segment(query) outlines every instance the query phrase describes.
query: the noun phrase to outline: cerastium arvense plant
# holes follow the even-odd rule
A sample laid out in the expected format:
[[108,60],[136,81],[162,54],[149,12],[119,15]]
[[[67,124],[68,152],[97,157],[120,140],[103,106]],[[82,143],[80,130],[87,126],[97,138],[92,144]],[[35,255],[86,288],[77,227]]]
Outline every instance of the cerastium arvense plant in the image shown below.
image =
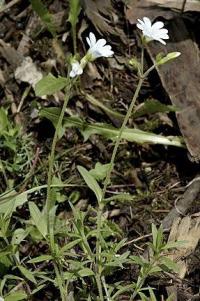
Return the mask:
[[[153,40],[158,41],[163,44],[166,44],[164,40],[169,38],[167,29],[163,28],[164,24],[156,21],[153,25],[148,18],[144,17],[143,20],[138,20],[137,26],[142,32],[141,45],[142,43],[141,56],[140,62],[134,58],[129,63],[137,69],[138,79],[138,84],[116,140],[110,162],[106,167],[104,184],[102,189],[93,175],[83,167],[79,166],[78,169],[89,188],[95,193],[98,203],[96,225],[96,229],[86,234],[84,228],[84,216],[77,214],[74,209],[75,216],[74,229],[81,240],[82,248],[91,264],[91,273],[95,278],[98,290],[99,300],[115,300],[123,292],[127,289],[131,289],[133,292],[131,299],[133,300],[138,293],[142,295],[141,291],[146,277],[154,272],[160,271],[159,262],[161,255],[161,249],[155,251],[155,244],[152,248],[154,255],[153,260],[149,262],[129,257],[129,252],[119,255],[118,252],[123,246],[124,242],[119,243],[114,246],[109,246],[105,238],[105,230],[103,214],[105,204],[110,200],[106,198],[106,191],[111,179],[111,174],[114,167],[115,158],[119,147],[123,132],[132,113],[136,101],[144,80],[154,68],[180,56],[179,52],[170,53],[166,55],[159,54],[155,59],[154,63],[148,70],[144,70],[144,49],[147,43]],[[66,286],[63,282],[65,278],[63,272],[63,268],[57,254],[56,248],[57,248],[54,237],[55,201],[51,192],[52,178],[55,153],[56,144],[59,136],[66,107],[70,98],[70,92],[72,88],[88,63],[93,61],[100,57],[111,57],[114,53],[109,45],[107,45],[105,39],[101,39],[97,40],[94,34],[90,33],[88,38],[86,39],[89,49],[84,57],[79,60],[77,56],[71,59],[71,70],[69,70],[69,75],[67,79],[50,77],[42,80],[36,87],[37,94],[41,94],[41,90],[43,86],[49,83],[57,83],[57,86],[61,85],[60,89],[65,87],[65,100],[57,122],[49,162],[46,209],[47,221],[47,231],[50,242],[50,248],[58,283],[63,301],[67,299],[68,292]],[[120,266],[122,267],[124,263],[128,263],[131,259],[141,266],[141,271],[137,283],[125,289],[123,287],[119,289],[109,287],[106,282],[106,273],[110,273],[110,270],[115,269]],[[96,247],[91,248],[89,240],[92,236],[96,238]]]
[[[144,70],[144,49],[148,42],[155,40],[163,44],[169,38],[167,30],[162,22],[156,22],[152,24],[148,18],[144,17],[143,20],[138,20],[137,27],[142,31],[141,42],[141,59],[132,58],[129,64],[137,70],[138,84],[129,107],[120,128],[115,136],[115,143],[110,162],[104,165],[97,163],[94,169],[88,171],[82,166],[78,166],[78,170],[87,185],[93,192],[97,200],[97,209],[89,207],[87,213],[73,207],[73,199],[76,195],[71,196],[69,201],[73,214],[72,222],[67,221],[63,222],[56,215],[57,206],[56,201],[56,188],[69,186],[73,187],[77,184],[63,183],[54,175],[55,154],[57,142],[63,135],[65,113],[74,85],[78,85],[78,80],[89,62],[93,62],[100,57],[111,57],[115,54],[104,38],[97,40],[94,34],[90,33],[86,40],[89,48],[86,54],[81,58],[77,53],[71,59],[67,77],[54,77],[51,73],[35,85],[36,96],[51,95],[63,89],[65,93],[65,99],[61,110],[56,110],[56,118],[52,119],[55,126],[55,131],[49,158],[48,175],[47,184],[36,189],[47,188],[46,204],[41,212],[34,202],[29,202],[29,209],[32,222],[25,230],[19,228],[14,241],[14,247],[9,255],[25,278],[37,286],[32,293],[37,292],[45,286],[47,281],[59,288],[61,301],[74,300],[105,300],[110,301],[119,300],[120,295],[127,293],[130,299],[141,298],[141,300],[148,300],[143,290],[147,277],[158,272],[176,268],[172,261],[164,256],[164,252],[171,248],[177,247],[177,244],[165,244],[163,238],[163,232],[162,228],[157,229],[152,225],[153,243],[149,245],[150,256],[148,260],[141,257],[131,256],[129,251],[122,251],[127,242],[122,237],[122,233],[117,225],[108,221],[103,214],[106,204],[113,200],[113,197],[107,197],[106,192],[109,184],[119,146],[124,133],[127,129],[127,124],[133,110],[142,85],[145,79],[154,68],[180,56],[179,52],[168,53],[167,55],[158,54],[149,70]],[[29,260],[27,264],[33,264],[35,268],[40,262],[51,262],[55,273],[39,272],[39,268],[33,273],[23,266],[18,255],[18,247],[21,241],[30,234],[35,238],[45,240],[49,247],[49,253]],[[111,283],[107,280],[107,276],[113,276],[114,272],[134,264],[140,266],[139,276],[135,283]],[[10,216],[5,208],[5,215],[6,221],[0,220],[1,232],[3,236],[9,229]],[[73,30],[74,52],[76,53],[76,45],[75,34],[76,20],[73,20]],[[133,197],[127,194],[116,195],[114,199],[132,199]],[[90,277],[90,288],[86,287],[84,277]],[[157,300],[151,287],[149,293],[152,300]],[[27,199],[27,195],[35,192],[34,188],[22,195]],[[0,286],[0,294],[2,294],[6,280]],[[74,289],[73,281],[81,280]],[[68,120],[68,123],[79,120],[75,118]],[[17,204],[22,204],[18,195]],[[5,238],[4,246],[7,247],[8,242]],[[37,233],[33,232],[33,226]],[[36,277],[39,279],[37,283]]]

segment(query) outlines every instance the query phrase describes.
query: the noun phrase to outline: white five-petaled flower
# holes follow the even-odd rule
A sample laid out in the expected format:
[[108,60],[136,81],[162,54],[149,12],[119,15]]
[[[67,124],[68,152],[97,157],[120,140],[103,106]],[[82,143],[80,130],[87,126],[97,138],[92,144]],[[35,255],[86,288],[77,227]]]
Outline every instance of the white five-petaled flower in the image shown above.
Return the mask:
[[69,74],[70,77],[73,78],[77,76],[77,75],[81,75],[83,73],[83,69],[78,61],[73,61],[71,64],[72,68]]
[[106,41],[105,39],[101,39],[97,40],[96,39],[95,35],[91,32],[90,31],[89,37],[86,38],[86,40],[90,48],[89,49],[87,53],[88,54],[91,56],[91,60],[94,60],[100,57],[111,57],[114,53],[112,50],[110,45],[106,45]]
[[168,30],[164,28],[163,29],[164,23],[160,21],[158,21],[153,24],[152,24],[150,19],[144,16],[143,21],[139,19],[138,20],[137,27],[143,32],[143,36],[150,40],[154,40],[158,41],[163,44],[166,45],[165,39],[169,39],[168,32]]

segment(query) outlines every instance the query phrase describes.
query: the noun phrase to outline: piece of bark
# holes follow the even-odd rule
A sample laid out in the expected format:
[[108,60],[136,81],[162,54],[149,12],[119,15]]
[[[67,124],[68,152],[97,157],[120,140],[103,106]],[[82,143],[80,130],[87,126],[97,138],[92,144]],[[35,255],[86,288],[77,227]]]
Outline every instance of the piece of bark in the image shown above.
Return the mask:
[[125,15],[130,24],[133,24],[137,23],[137,19],[141,19],[145,16],[150,18],[152,21],[156,18],[162,16],[166,19],[170,19],[178,14],[178,13],[168,8],[167,9],[159,6],[158,4],[153,2],[154,1],[142,0],[129,0],[125,7]]
[[199,66],[200,60],[200,52],[197,45],[188,31],[182,18],[177,18],[170,21],[167,27],[169,31],[169,36],[170,38],[166,46],[163,46],[159,43],[153,42],[148,44],[147,50],[153,61],[159,52],[167,53],[177,51],[181,52],[181,56],[175,60],[157,68],[157,70],[163,86],[169,96],[172,103],[174,105],[178,108],[177,117],[178,123],[188,149],[194,160],[200,160],[200,134],[199,136],[200,128],[200,70]]
[[185,215],[187,212],[189,210],[196,200],[198,200],[200,196],[200,178],[198,175],[194,180],[189,183],[185,192],[182,197],[178,200],[175,206],[168,214],[164,219],[162,222],[163,228],[165,229],[169,229],[174,221],[174,220],[178,219],[181,215]]

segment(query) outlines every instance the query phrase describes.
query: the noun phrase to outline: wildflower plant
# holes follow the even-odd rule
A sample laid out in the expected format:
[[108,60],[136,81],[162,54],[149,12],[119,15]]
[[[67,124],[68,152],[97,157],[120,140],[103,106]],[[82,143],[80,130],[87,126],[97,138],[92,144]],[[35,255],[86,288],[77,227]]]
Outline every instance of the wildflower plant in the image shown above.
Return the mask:
[[[77,54],[72,58],[69,64],[67,77],[55,77],[49,74],[36,84],[35,91],[37,96],[53,94],[64,88],[65,98],[58,119],[55,123],[55,131],[49,157],[47,186],[45,186],[47,190],[46,202],[44,207],[41,211],[34,202],[29,202],[29,209],[31,217],[31,223],[25,236],[21,236],[22,240],[31,232],[32,228],[37,229],[37,236],[41,239],[45,240],[49,248],[48,254],[39,256],[28,261],[29,264],[36,265],[41,262],[50,261],[57,277],[53,279],[52,274],[48,275],[37,272],[33,273],[24,268],[19,259],[17,245],[9,255],[17,261],[17,266],[22,274],[33,284],[38,284],[36,290],[42,288],[47,280],[59,289],[60,295],[62,301],[79,299],[72,296],[70,291],[73,281],[81,280],[83,288],[85,284],[85,277],[89,277],[92,291],[85,288],[84,296],[78,296],[80,300],[91,300],[110,301],[119,300],[119,296],[127,292],[132,300],[139,296],[145,300],[143,285],[148,276],[164,270],[168,267],[170,269],[175,268],[172,263],[164,259],[164,250],[169,249],[164,242],[162,228],[156,229],[154,225],[152,229],[153,243],[148,246],[151,251],[151,260],[131,256],[130,251],[122,251],[127,242],[122,237],[120,229],[114,224],[107,221],[104,215],[105,206],[113,199],[107,197],[106,192],[110,182],[115,160],[123,134],[133,110],[142,85],[145,79],[153,69],[179,56],[179,52],[170,53],[166,55],[158,54],[150,68],[144,71],[144,48],[148,42],[157,41],[165,45],[165,40],[169,39],[168,32],[163,23],[159,22],[152,23],[148,18],[144,17],[143,20],[138,20],[137,26],[142,32],[142,42],[141,59],[134,64],[137,70],[138,84],[117,136],[113,150],[110,162],[104,165],[99,164],[93,170],[89,171],[82,166],[78,166],[78,171],[88,187],[93,191],[97,201],[97,209],[89,207],[87,212],[82,212],[74,207],[71,200],[69,201],[73,214],[73,220],[69,226],[57,218],[56,212],[57,208],[55,194],[55,188],[53,171],[54,167],[56,146],[58,141],[62,134],[62,125],[64,116],[71,94],[72,89],[83,73],[88,63],[96,60],[101,57],[108,58],[115,54],[104,38],[98,39],[91,31],[86,39],[89,48],[84,56],[80,60]],[[115,271],[131,264],[140,265],[140,272],[136,282],[125,285],[119,283],[114,285],[107,283],[107,275],[112,276]],[[91,227],[86,224],[87,214],[90,214],[90,221]],[[129,195],[118,195],[123,199],[128,199]],[[35,279],[35,274],[41,280],[37,283]],[[149,293],[153,296],[153,292],[151,288]],[[33,230],[32,236],[37,237]],[[77,44],[74,40],[74,49]],[[77,247],[80,252],[75,252]],[[75,29],[76,21],[73,23]],[[2,293],[2,284],[0,288]]]
[[[156,22],[152,24],[149,18],[145,17],[141,20],[138,20],[137,26],[142,32],[142,50],[141,61],[136,63],[138,75],[138,84],[116,140],[110,162],[107,166],[104,175],[103,189],[98,182],[89,171],[79,165],[78,170],[88,187],[93,191],[96,196],[98,203],[96,222],[96,229],[92,232],[96,239],[96,245],[93,252],[88,241],[88,235],[81,216],[73,211],[76,216],[76,221],[74,230],[82,241],[81,245],[89,260],[94,268],[91,273],[96,281],[99,296],[99,300],[115,300],[121,293],[120,289],[112,291],[110,287],[106,284],[105,272],[114,268],[119,267],[128,262],[129,258],[129,251],[121,255],[116,254],[124,244],[114,245],[114,249],[106,243],[105,228],[105,220],[103,216],[104,208],[107,202],[106,195],[107,187],[111,180],[111,176],[114,166],[115,159],[119,146],[123,132],[132,113],[137,98],[144,80],[154,68],[169,61],[179,56],[181,53],[176,52],[165,55],[160,54],[156,57],[153,65],[148,70],[144,70],[144,48],[146,44],[153,41],[157,41],[165,45],[165,40],[169,39],[168,30],[164,28],[163,22]],[[101,57],[112,57],[114,53],[110,45],[109,46],[104,38],[96,39],[94,33],[90,32],[86,40],[89,47],[88,51],[82,59],[78,60],[76,58],[72,59],[69,69],[69,76],[66,81],[67,84],[65,89],[66,97],[58,120],[50,154],[47,191],[46,209],[47,221],[47,231],[50,242],[50,247],[52,258],[55,256],[55,239],[52,218],[55,219],[55,201],[52,197],[52,175],[55,153],[55,149],[58,138],[58,134],[60,130],[66,107],[70,98],[70,92],[75,82],[83,73],[88,63],[93,61]],[[156,270],[153,264],[140,261],[142,268],[138,281],[127,289],[133,291],[132,300],[140,293],[145,280],[148,275],[152,273],[152,269]],[[67,297],[67,293],[64,287],[62,272],[56,259],[54,262],[54,266],[62,299],[64,301]],[[42,83],[42,80],[36,87],[36,95]],[[112,235],[112,231],[106,235]],[[148,265],[148,269],[143,267]],[[157,271],[161,271],[160,267]]]

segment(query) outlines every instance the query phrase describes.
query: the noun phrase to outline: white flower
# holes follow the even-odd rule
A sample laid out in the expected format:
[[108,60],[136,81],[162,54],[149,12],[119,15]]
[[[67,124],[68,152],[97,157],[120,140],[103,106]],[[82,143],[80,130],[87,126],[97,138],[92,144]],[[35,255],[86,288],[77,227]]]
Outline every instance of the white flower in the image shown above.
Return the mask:
[[101,57],[111,57],[114,53],[112,50],[110,45],[106,45],[106,41],[105,39],[101,39],[97,40],[96,39],[95,35],[91,32],[90,31],[89,37],[86,38],[88,44],[90,48],[89,49],[87,53],[87,54],[91,55],[93,61],[94,59]]
[[139,19],[138,20],[137,27],[141,30],[142,30],[144,36],[151,40],[155,40],[165,45],[167,43],[162,39],[169,39],[168,32],[168,30],[164,28],[163,29],[164,23],[160,21],[159,21],[152,24],[150,19],[144,16],[143,21]]
[[73,61],[71,65],[72,67],[71,72],[70,70],[69,76],[72,78],[76,77],[77,75],[81,75],[83,73],[83,69],[78,61]]
[[0,301],[4,301],[4,298],[0,297]]

